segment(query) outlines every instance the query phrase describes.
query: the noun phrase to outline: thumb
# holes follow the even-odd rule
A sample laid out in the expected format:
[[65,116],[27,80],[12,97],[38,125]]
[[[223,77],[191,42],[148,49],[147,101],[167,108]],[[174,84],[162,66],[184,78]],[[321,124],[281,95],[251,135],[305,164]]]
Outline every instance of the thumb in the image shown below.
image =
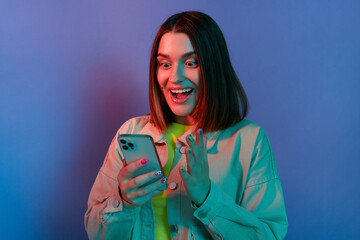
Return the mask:
[[179,168],[179,171],[182,178],[186,185],[189,183],[191,176],[186,170],[185,166],[183,166]]

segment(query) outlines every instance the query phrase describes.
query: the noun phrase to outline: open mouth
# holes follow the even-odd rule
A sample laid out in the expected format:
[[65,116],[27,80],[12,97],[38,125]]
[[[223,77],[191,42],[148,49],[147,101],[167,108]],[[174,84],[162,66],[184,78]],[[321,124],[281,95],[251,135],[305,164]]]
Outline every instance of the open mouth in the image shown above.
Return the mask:
[[170,91],[173,97],[177,99],[184,99],[190,95],[193,90],[192,88],[184,88],[186,89],[170,90]]

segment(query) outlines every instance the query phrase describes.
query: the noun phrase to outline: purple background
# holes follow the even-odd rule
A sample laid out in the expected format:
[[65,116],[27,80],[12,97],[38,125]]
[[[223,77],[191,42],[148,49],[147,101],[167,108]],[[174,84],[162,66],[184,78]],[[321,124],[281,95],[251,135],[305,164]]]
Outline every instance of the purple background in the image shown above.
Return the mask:
[[284,193],[289,222],[287,239],[360,239],[359,205],[360,127],[360,6],[359,1],[227,1],[148,1],[137,1],[1,1],[0,6],[0,158],[1,216],[0,221],[1,239],[86,239],[83,221],[88,195],[114,134],[124,121],[132,117],[148,113],[148,65],[152,41],[160,24],[172,14],[186,10],[200,10],[212,16],[222,29],[227,41],[232,61],[248,95],[251,109],[248,118],[260,124],[268,134],[276,159]]

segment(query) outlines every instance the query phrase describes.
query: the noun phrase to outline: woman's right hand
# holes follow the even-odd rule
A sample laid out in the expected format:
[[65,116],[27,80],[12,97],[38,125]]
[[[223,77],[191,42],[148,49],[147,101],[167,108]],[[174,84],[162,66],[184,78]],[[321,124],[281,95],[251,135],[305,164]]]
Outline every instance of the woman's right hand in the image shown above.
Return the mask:
[[[117,178],[119,187],[120,194],[126,205],[133,206],[141,206],[153,197],[162,191],[164,191],[160,189],[167,181],[160,169],[158,171],[154,171],[143,174],[133,178],[134,173],[146,165],[147,162],[146,159],[140,159],[130,163],[121,169],[119,173]],[[155,178],[159,180],[149,184],[148,183],[153,181]]]

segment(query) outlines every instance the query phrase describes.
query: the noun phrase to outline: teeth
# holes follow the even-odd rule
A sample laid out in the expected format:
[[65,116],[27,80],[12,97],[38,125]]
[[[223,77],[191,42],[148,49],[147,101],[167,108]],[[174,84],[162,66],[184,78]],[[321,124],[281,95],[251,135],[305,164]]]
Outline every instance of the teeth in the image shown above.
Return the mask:
[[191,88],[186,88],[188,89],[174,90],[169,90],[173,93],[181,93],[188,92],[192,90]]

